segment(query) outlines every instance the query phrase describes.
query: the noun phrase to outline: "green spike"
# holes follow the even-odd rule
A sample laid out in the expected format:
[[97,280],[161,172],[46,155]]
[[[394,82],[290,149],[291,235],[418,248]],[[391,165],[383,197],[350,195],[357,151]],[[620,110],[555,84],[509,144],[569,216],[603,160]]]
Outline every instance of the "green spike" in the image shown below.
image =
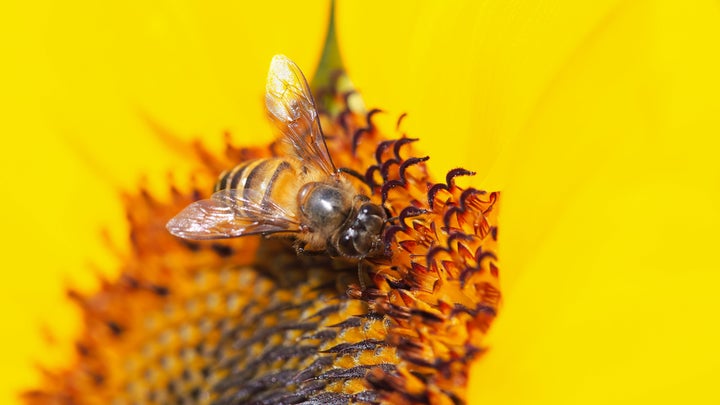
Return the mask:
[[[328,113],[330,117],[334,117],[342,111],[346,106],[344,101],[339,101],[338,96],[354,90],[354,86],[347,75],[343,64],[336,33],[335,12],[335,0],[330,0],[330,14],[324,48],[315,75],[312,80],[311,84],[311,88],[316,97],[316,101],[320,109]],[[362,100],[359,95],[356,95],[351,102],[353,109],[357,111],[364,111]]]
[[335,0],[330,0],[330,11],[327,32],[325,40],[325,44],[323,50],[315,75],[312,80],[312,89],[315,91],[321,88],[326,88],[331,85],[330,80],[335,72],[344,71],[344,68],[337,39],[335,19]]

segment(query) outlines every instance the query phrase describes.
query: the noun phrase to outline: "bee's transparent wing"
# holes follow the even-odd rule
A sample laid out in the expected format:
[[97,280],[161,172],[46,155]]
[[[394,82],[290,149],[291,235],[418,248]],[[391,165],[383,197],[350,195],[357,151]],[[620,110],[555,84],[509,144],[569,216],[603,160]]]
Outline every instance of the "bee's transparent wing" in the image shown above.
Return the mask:
[[170,233],[178,237],[191,240],[219,239],[258,234],[268,234],[280,232],[297,232],[300,225],[295,215],[254,190],[225,189],[214,193],[211,198],[194,202],[167,223],[167,228]]
[[272,60],[268,76],[266,88],[266,107],[271,120],[279,127],[283,134],[283,141],[290,145],[295,156],[301,161],[304,166],[313,167],[329,175],[335,173],[335,167],[330,156],[320,126],[317,109],[306,79],[297,65],[284,55],[276,55]]

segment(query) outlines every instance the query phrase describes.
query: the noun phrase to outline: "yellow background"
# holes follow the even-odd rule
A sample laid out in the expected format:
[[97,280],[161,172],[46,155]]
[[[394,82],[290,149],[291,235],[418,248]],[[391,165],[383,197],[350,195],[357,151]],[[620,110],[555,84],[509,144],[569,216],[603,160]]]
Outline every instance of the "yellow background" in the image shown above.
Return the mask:
[[[410,2],[339,2],[337,31],[347,68],[369,107],[384,107],[391,122],[398,113],[408,111],[407,132],[422,139],[419,147],[431,155],[430,168],[439,180],[450,167],[462,166],[479,172],[468,184],[503,192],[500,231],[504,308],[490,335],[491,352],[473,368],[472,399],[480,403],[719,403],[720,358],[718,317],[720,198],[719,130],[720,126],[720,5],[713,1],[606,1],[590,2],[551,1]],[[12,403],[13,393],[36,382],[33,363],[61,364],[69,359],[69,340],[79,324],[74,308],[63,298],[66,285],[92,290],[98,273],[112,275],[117,262],[100,241],[100,228],[107,228],[114,242],[123,248],[127,231],[117,190],[134,188],[143,174],[153,189],[162,191],[168,171],[182,181],[191,169],[148,127],[147,117],[185,139],[197,136],[217,148],[226,129],[241,143],[265,142],[272,135],[261,108],[267,64],[274,53],[286,53],[311,77],[320,52],[328,10],[325,2],[276,2],[250,7],[232,1],[207,5],[197,1],[100,3],[72,1],[8,4],[0,15],[0,99],[3,275],[0,300],[3,315],[0,403]]]

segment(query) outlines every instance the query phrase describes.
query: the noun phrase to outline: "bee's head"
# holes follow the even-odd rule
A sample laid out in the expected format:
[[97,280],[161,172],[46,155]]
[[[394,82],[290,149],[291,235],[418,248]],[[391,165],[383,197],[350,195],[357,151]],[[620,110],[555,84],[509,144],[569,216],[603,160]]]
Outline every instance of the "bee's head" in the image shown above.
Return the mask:
[[381,206],[368,201],[364,201],[354,207],[353,213],[339,233],[337,241],[335,245],[341,255],[350,257],[361,258],[372,255],[381,247],[381,235],[382,229],[387,219],[386,213]]

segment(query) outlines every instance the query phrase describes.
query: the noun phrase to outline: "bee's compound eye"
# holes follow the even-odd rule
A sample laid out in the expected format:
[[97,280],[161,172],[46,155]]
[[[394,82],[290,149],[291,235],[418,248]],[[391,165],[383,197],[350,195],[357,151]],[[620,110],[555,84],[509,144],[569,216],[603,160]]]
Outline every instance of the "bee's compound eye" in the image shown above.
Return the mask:
[[366,231],[362,231],[354,240],[354,246],[356,250],[363,255],[367,255],[371,250],[373,246],[374,236],[370,233]]
[[341,253],[345,255],[353,257],[358,255],[358,251],[356,250],[354,242],[357,236],[355,229],[350,228],[345,231],[340,237],[338,241],[338,246]]
[[374,216],[380,218],[383,222],[386,218],[386,215],[383,209],[378,205],[370,203],[364,203],[361,207],[358,213],[358,219],[363,220],[369,217]]

